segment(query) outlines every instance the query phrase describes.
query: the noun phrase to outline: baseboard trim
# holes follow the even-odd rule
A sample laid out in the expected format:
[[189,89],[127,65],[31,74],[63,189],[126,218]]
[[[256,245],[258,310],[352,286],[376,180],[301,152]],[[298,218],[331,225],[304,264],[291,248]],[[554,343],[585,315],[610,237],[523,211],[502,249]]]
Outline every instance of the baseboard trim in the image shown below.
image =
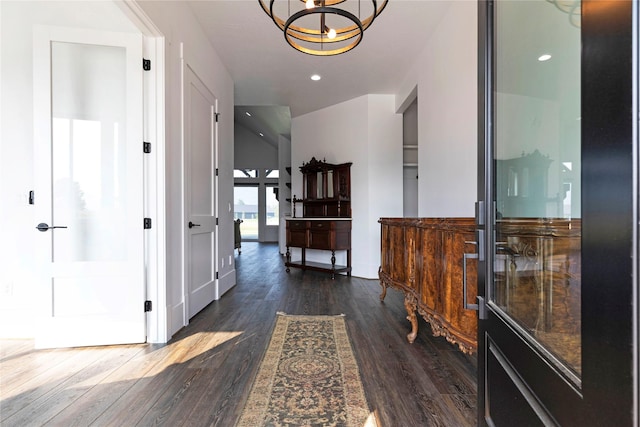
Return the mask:
[[236,270],[232,269],[223,276],[219,278],[214,299],[217,300],[221,298],[224,294],[236,285]]
[[184,317],[184,302],[180,302],[180,303],[172,307],[168,307],[167,311],[169,315],[168,323],[169,325],[169,336],[173,335],[178,331],[185,326]]

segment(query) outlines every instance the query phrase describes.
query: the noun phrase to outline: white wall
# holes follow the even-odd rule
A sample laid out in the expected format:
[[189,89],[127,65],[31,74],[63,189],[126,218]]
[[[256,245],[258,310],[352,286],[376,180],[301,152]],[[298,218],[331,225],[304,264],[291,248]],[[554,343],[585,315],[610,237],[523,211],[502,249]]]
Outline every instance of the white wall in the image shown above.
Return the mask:
[[201,29],[187,4],[177,1],[140,1],[139,4],[165,36],[166,80],[166,187],[167,285],[167,303],[169,330],[169,336],[183,326],[182,309],[184,303],[182,263],[183,256],[182,243],[182,202],[183,198],[181,168],[181,47],[183,47],[186,61],[217,99],[220,118],[218,125],[218,166],[219,170],[218,187],[218,214],[219,218],[218,237],[218,298],[236,283],[234,259],[233,198],[234,141],[233,80]]
[[0,224],[3,224],[0,248],[0,337],[34,337],[33,310],[36,287],[34,260],[35,252],[34,241],[35,225],[43,220],[34,216],[34,206],[28,204],[28,192],[34,188],[33,103],[33,25],[51,25],[131,32],[139,32],[112,2],[62,2],[0,1],[0,201]]
[[[352,228],[352,274],[359,277],[377,278],[380,255],[380,226],[377,221],[381,217],[402,217],[402,116],[395,113],[395,98],[390,95],[367,95],[292,119],[291,163],[292,167],[292,194],[302,198],[302,177],[299,167],[313,157],[332,163],[352,162],[351,172]],[[307,259],[327,262],[327,251],[307,251]],[[337,253],[336,262],[344,265],[346,258],[344,253]]]
[[422,217],[461,217],[474,216],[474,204],[477,197],[477,3],[469,1],[450,2],[448,10],[432,35],[426,42],[425,47],[407,76],[396,98],[396,108],[400,108],[417,84],[419,101],[418,116],[418,132],[419,186],[418,214]]

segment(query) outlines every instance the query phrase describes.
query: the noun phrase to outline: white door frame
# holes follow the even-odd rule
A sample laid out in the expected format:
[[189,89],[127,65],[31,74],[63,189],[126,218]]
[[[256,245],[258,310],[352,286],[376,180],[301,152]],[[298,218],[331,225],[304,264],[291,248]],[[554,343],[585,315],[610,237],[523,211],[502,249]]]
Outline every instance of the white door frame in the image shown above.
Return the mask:
[[147,343],[166,343],[170,337],[167,312],[166,265],[166,247],[165,152],[165,40],[162,33],[155,25],[138,4],[132,1],[113,1],[143,34],[143,57],[151,61],[151,70],[144,71],[144,127],[143,131],[144,141],[151,143],[151,153],[144,155],[144,216],[152,219],[152,228],[145,232],[145,275],[147,298],[152,304],[152,310],[147,313]]

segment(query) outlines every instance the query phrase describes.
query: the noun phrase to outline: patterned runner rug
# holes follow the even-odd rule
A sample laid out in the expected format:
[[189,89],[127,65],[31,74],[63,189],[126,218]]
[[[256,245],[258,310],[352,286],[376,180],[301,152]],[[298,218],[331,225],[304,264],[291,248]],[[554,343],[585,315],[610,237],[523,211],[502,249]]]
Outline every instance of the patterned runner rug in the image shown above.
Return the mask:
[[247,402],[237,426],[242,427],[273,426],[341,426],[350,427],[377,426],[374,416],[370,414],[363,390],[358,369],[347,333],[344,316],[297,316],[278,313],[270,343],[261,364]]

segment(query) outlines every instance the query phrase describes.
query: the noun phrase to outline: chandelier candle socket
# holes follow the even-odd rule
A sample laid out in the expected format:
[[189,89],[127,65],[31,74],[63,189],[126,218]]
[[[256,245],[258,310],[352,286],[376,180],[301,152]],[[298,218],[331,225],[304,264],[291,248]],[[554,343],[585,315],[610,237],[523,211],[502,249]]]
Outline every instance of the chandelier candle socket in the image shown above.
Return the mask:
[[331,56],[347,52],[354,48],[361,42],[364,32],[387,5],[389,0],[258,0],[265,13],[270,16],[275,24],[283,32],[286,42],[297,50],[304,53],[317,56]]

